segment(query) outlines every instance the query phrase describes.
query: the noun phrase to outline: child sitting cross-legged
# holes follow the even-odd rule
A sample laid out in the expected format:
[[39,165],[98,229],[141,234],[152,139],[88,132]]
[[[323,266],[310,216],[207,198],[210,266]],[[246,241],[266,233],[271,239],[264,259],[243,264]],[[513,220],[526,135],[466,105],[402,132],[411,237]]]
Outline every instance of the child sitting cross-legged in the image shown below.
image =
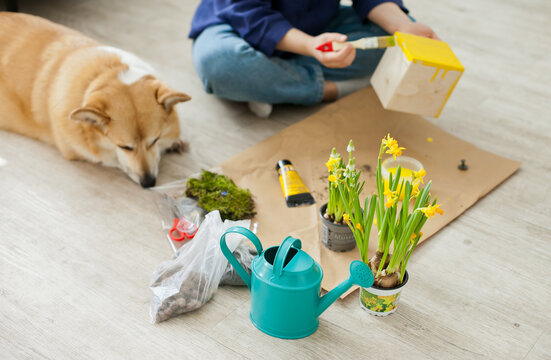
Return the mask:
[[338,0],[202,0],[196,11],[189,36],[194,39],[192,54],[195,68],[201,79],[207,92],[226,99],[248,103],[251,110],[260,117],[268,117],[272,110],[272,104],[286,103],[308,105],[336,99],[369,85],[370,77],[382,55],[383,49],[358,51],[349,45],[336,52],[321,52],[315,48],[328,41],[344,42],[364,37],[387,35],[399,31],[432,38],[438,38],[430,27],[412,20],[400,0],[354,0],[352,6],[342,6]]

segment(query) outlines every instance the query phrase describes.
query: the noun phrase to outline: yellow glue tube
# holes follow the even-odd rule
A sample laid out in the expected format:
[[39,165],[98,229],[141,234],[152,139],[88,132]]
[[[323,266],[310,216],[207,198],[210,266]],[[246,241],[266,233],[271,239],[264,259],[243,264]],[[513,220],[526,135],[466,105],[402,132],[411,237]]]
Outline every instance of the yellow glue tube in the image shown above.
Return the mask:
[[279,175],[279,179],[285,198],[288,207],[294,207],[307,204],[314,204],[315,200],[312,196],[289,160],[279,160],[276,166],[276,169]]

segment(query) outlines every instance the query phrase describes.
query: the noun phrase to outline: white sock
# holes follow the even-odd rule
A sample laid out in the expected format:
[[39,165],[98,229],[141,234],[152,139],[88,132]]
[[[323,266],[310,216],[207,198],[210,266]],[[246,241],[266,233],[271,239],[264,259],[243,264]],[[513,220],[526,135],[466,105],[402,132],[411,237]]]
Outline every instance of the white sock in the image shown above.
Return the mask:
[[336,81],[335,83],[337,87],[338,95],[336,97],[341,98],[354,92],[370,85],[371,75],[366,77],[353,79],[349,80],[341,81]]
[[269,103],[263,102],[250,101],[248,104],[249,109],[257,116],[261,118],[268,118],[270,115],[272,111],[273,106]]

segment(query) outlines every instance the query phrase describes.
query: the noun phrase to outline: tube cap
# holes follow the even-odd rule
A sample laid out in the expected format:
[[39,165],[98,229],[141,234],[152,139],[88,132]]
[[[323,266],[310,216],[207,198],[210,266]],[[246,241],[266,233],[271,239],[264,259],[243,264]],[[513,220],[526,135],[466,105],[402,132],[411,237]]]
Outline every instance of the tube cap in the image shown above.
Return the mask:
[[291,161],[289,160],[283,159],[285,160],[279,160],[277,164],[276,165],[276,171],[279,171],[280,168],[285,166],[286,165],[292,165]]

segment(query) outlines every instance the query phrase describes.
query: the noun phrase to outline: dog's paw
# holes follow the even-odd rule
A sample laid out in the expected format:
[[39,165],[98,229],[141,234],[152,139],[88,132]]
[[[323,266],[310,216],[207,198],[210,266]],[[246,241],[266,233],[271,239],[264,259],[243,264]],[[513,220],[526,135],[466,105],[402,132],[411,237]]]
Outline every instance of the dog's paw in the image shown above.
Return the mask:
[[166,149],[166,153],[176,153],[180,154],[189,150],[189,143],[184,141],[180,139],[178,139],[168,148]]

